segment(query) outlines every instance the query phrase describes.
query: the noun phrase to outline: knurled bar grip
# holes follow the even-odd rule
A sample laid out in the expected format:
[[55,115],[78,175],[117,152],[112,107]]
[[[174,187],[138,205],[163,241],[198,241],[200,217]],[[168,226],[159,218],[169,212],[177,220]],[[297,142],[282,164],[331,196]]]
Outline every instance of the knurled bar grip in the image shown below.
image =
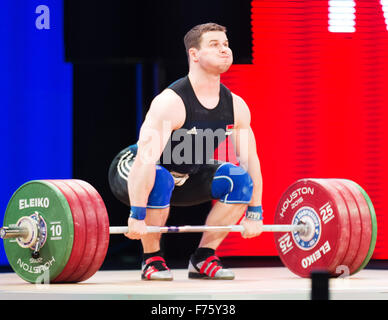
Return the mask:
[[[210,231],[217,232],[243,232],[245,228],[241,225],[230,225],[226,226],[168,226],[164,227],[152,226],[147,226],[147,233],[174,233],[197,232],[206,232]],[[263,225],[263,232],[298,232],[302,233],[306,232],[306,225],[301,224],[299,225]],[[109,234],[122,234],[128,232],[128,227],[109,227]]]

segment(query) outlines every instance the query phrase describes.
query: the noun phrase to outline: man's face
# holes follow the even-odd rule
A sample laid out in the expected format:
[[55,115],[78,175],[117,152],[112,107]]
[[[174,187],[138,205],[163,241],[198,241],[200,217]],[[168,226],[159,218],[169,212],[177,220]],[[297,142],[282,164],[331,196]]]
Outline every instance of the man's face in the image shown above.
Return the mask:
[[201,66],[207,70],[216,73],[220,74],[227,71],[231,65],[233,61],[233,55],[231,50],[229,46],[228,40],[225,33],[221,31],[210,31],[202,34],[200,45],[200,49],[196,53],[196,57]]

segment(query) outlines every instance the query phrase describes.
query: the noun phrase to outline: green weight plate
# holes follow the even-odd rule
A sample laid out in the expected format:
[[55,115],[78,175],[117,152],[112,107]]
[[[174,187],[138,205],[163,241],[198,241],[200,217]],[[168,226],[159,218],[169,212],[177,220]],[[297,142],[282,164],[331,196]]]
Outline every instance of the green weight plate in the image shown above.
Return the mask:
[[359,268],[353,273],[356,273],[362,270],[368,263],[372,255],[375,248],[377,236],[377,221],[375,212],[373,204],[370,198],[366,192],[361,186],[356,183],[352,181],[348,180],[350,182],[357,186],[357,187],[363,195],[368,204],[371,222],[372,224],[372,231],[371,240],[368,252],[366,257]]
[[29,248],[24,248],[20,247],[15,239],[4,239],[4,247],[9,262],[13,270],[23,279],[32,283],[40,283],[50,281],[58,276],[66,266],[72,250],[74,237],[74,228],[71,210],[66,199],[59,189],[50,183],[43,180],[34,180],[26,183],[16,190],[9,202],[5,213],[3,225],[8,226],[15,225],[21,217],[32,216],[39,214],[45,235],[45,240],[43,245],[39,252],[40,256],[36,259],[32,258],[32,250]]

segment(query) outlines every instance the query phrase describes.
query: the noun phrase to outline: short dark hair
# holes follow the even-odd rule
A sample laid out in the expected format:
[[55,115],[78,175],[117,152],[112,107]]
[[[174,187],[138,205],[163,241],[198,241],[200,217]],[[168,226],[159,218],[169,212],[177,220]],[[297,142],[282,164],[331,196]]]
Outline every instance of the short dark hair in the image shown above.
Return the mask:
[[194,26],[191,30],[188,31],[184,37],[184,43],[186,51],[189,60],[189,49],[195,47],[193,48],[199,49],[200,47],[201,36],[205,33],[211,31],[221,31],[226,33],[227,30],[226,27],[220,25],[215,23],[209,22],[211,23],[207,23]]

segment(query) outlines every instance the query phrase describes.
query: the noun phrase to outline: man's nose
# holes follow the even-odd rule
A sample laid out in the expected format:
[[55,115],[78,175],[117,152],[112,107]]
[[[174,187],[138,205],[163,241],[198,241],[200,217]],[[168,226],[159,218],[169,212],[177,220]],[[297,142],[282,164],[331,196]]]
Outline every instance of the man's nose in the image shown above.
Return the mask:
[[224,45],[221,45],[221,51],[222,53],[226,53],[228,51],[228,47]]

